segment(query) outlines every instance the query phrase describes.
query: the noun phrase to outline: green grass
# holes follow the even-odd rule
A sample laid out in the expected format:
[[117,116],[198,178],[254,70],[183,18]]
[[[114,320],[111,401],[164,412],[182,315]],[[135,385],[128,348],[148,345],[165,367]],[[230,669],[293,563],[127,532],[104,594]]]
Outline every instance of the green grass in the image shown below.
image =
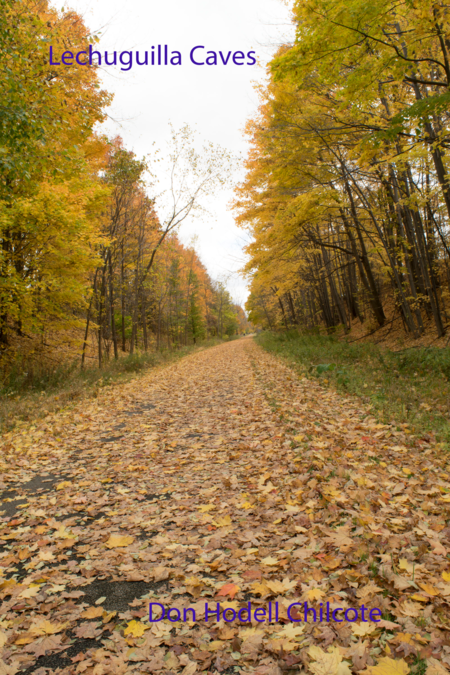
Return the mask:
[[172,350],[165,350],[154,352],[128,354],[116,360],[107,361],[102,368],[90,367],[81,370],[79,361],[69,364],[56,364],[29,362],[17,362],[0,380],[0,433],[11,430],[16,425],[48,414],[71,404],[87,396],[97,396],[100,388],[110,385],[124,383],[150,368],[177,360],[190,353],[220,344],[226,340],[213,338],[197,344]]
[[297,367],[298,372],[310,378],[316,378],[327,386],[332,386],[343,393],[357,395],[373,406],[373,414],[383,421],[409,425],[412,430],[419,434],[435,434],[437,439],[450,447],[450,348],[413,348],[395,352],[371,343],[348,343],[335,337],[309,333],[300,334],[296,331],[278,333],[268,332],[259,333],[256,340],[264,349],[286,358]]

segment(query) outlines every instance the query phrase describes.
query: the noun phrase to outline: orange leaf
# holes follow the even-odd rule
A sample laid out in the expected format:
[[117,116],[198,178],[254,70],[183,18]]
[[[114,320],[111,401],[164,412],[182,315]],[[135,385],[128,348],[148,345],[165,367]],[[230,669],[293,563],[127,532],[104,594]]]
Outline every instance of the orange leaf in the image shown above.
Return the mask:
[[236,584],[232,583],[229,583],[224,585],[219,589],[218,594],[220,596],[229,596],[233,599],[236,594],[240,589],[239,588]]

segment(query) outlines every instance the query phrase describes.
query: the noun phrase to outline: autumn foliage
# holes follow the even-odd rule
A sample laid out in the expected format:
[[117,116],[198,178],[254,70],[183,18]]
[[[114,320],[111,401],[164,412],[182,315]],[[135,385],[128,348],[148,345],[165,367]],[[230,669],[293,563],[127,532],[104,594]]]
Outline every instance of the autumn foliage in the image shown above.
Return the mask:
[[449,304],[449,238],[450,192],[448,172],[449,37],[450,31],[448,8],[444,3],[379,0],[369,3],[362,0],[304,0],[293,3],[296,43],[282,47],[270,65],[268,86],[261,90],[260,114],[247,125],[252,147],[247,163],[247,177],[240,189],[237,204],[241,222],[253,234],[247,270],[253,280],[249,306],[253,320],[270,327],[294,325],[332,329],[340,324],[346,332],[358,320],[377,328],[397,318],[411,336],[419,337],[428,325],[439,338],[447,331]]
[[[80,51],[96,41],[78,14],[70,10],[58,12],[45,0],[1,0],[3,17],[0,27],[0,51],[3,62],[0,95],[0,358],[5,366],[19,357],[36,355],[60,343],[70,343],[72,357],[78,354],[83,365],[135,350],[189,344],[204,337],[233,335],[245,318],[241,309],[236,307],[224,286],[211,280],[193,248],[183,246],[177,238],[177,227],[192,210],[203,191],[221,179],[210,171],[215,152],[210,151],[207,180],[201,176],[195,189],[181,195],[183,206],[160,223],[146,181],[147,163],[126,149],[120,139],[108,139],[94,130],[104,119],[111,96],[101,88],[96,65],[82,67],[76,64],[62,68],[49,65],[48,44]],[[188,146],[189,129],[183,129],[178,140]],[[186,160],[187,152],[174,158],[174,163]]]

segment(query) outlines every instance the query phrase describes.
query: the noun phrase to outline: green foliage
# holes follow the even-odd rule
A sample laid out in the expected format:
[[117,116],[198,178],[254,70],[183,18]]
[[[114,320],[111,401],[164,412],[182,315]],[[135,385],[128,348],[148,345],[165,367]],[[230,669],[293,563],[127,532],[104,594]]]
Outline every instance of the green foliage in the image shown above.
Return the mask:
[[[124,318],[125,332],[125,337],[128,341],[131,337],[132,333],[132,317],[129,315],[124,315],[123,320]],[[114,314],[115,329],[117,334],[121,334],[122,328],[122,315],[116,311]]]
[[[375,413],[382,419],[389,422],[393,420],[416,429],[418,433],[435,433],[440,440],[450,444],[450,428],[448,403],[450,395],[450,348],[413,348],[397,352],[392,351],[371,343],[347,342],[328,335],[300,334],[296,331],[277,333],[266,331],[257,336],[257,342],[266,349],[286,358],[298,366],[300,371],[310,377],[316,377],[325,385],[329,384],[344,392],[357,395],[372,405]],[[324,356],[333,363],[323,364]]]

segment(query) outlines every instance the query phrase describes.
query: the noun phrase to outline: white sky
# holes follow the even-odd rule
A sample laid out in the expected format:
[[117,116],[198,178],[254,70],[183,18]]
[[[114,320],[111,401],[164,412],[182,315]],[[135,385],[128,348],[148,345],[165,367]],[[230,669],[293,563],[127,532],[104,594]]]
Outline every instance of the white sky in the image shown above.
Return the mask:
[[[102,75],[105,88],[115,95],[104,130],[110,135],[121,135],[126,147],[141,157],[150,153],[154,142],[162,149],[169,137],[169,120],[177,128],[187,123],[198,131],[202,139],[211,141],[244,158],[248,147],[244,139],[243,128],[258,106],[258,99],[252,83],[265,79],[264,66],[279,44],[294,36],[287,6],[280,0],[67,0],[65,6],[78,11],[91,31],[101,30],[102,36],[96,49],[100,51],[150,50],[151,46],[160,44],[182,53],[182,66],[134,66],[124,73],[118,66],[106,66]],[[236,273],[244,261],[243,247],[248,235],[235,226],[233,214],[227,206],[234,194],[230,191],[221,194],[208,206],[214,217],[209,223],[193,218],[181,225],[180,239],[187,244],[193,235],[198,235],[196,248],[212,277],[216,279],[232,273],[227,285],[236,302],[243,305],[247,296],[245,280]],[[204,54],[209,50],[228,52],[254,50],[261,66],[236,65],[196,66],[190,63],[189,52],[195,45],[205,45],[206,49],[196,54]]]

